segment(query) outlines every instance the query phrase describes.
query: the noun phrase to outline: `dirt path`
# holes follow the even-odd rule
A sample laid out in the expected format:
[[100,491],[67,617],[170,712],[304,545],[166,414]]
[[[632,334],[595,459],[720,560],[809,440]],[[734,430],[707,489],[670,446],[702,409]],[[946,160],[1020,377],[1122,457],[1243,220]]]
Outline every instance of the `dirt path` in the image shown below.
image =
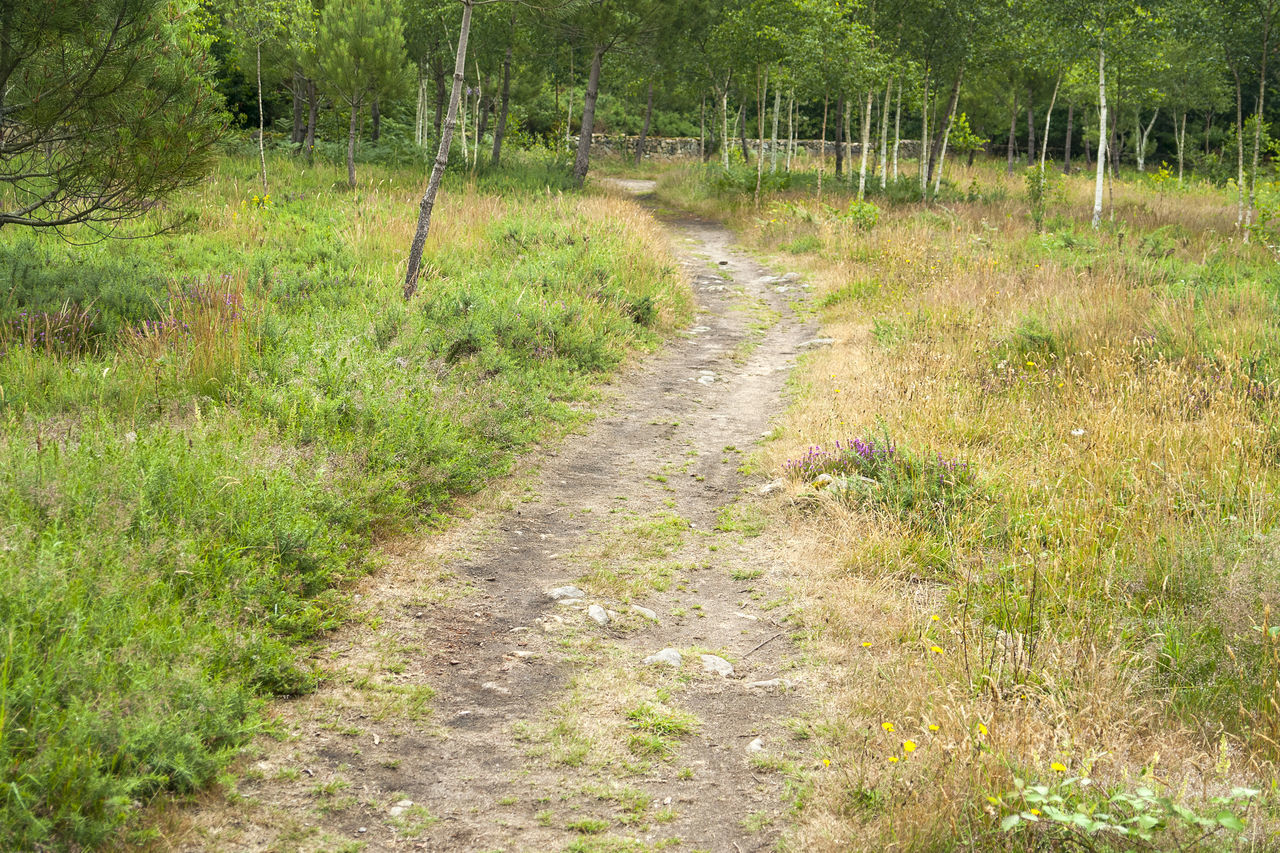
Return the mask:
[[[482,513],[444,535],[404,544],[363,593],[364,618],[338,634],[323,665],[334,675],[318,693],[283,705],[275,738],[264,737],[236,793],[195,810],[170,845],[181,850],[241,850],[626,851],[664,849],[744,852],[770,848],[794,799],[797,762],[810,761],[802,738],[806,688],[800,653],[783,627],[789,607],[781,585],[770,579],[781,553],[757,504],[754,480],[738,470],[782,406],[782,390],[794,357],[813,336],[790,307],[802,286],[774,275],[733,246],[729,233],[711,222],[660,215],[669,227],[696,288],[699,312],[693,328],[607,388],[603,413],[583,434],[571,436],[545,458],[505,509]],[[734,667],[730,677],[707,671],[702,654],[714,654]],[[664,648],[679,651],[681,665],[642,662]]]

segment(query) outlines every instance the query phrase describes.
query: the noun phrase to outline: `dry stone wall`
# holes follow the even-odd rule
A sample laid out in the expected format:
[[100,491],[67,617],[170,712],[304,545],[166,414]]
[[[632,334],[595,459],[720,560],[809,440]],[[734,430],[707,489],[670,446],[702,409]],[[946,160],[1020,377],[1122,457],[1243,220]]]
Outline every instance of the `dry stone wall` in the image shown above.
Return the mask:
[[[699,156],[700,142],[698,138],[682,137],[650,137],[646,139],[644,159],[694,159]],[[594,134],[592,138],[592,150],[594,154],[634,156],[639,140],[638,136]],[[823,145],[821,140],[798,140],[797,152],[816,158]],[[919,143],[915,140],[902,140],[899,145],[899,158],[912,159],[918,155]],[[861,144],[854,142],[847,147],[853,158],[861,156]],[[826,151],[828,158],[836,156],[836,144],[828,139],[826,143]],[[759,147],[758,141],[749,139],[747,146],[753,155]],[[766,157],[773,152],[772,140],[765,139],[764,146]],[[780,140],[778,144],[779,156],[785,155],[786,143]],[[734,141],[733,150],[740,150],[740,143]],[[872,145],[872,154],[878,149],[878,143]],[[576,148],[577,138],[573,137],[571,145]]]

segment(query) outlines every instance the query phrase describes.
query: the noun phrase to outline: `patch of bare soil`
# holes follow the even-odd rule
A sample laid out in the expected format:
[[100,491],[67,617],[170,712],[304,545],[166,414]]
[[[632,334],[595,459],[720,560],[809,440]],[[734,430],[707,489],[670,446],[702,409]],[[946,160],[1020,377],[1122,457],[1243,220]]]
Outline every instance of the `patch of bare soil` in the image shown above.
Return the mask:
[[[660,213],[691,277],[700,308],[695,323],[665,349],[635,365],[607,389],[599,418],[537,461],[537,471],[511,487],[505,507],[480,512],[442,534],[395,544],[361,596],[362,617],[335,635],[320,664],[331,676],[316,694],[277,705],[278,731],[254,744],[236,789],[212,795],[172,820],[162,849],[182,850],[685,851],[757,851],[774,845],[802,784],[800,770],[811,764],[803,718],[814,683],[786,627],[790,605],[781,582],[784,549],[756,505],[759,482],[739,470],[783,405],[784,384],[795,356],[813,335],[791,308],[803,285],[770,272],[734,246],[730,234],[715,223]],[[680,653],[680,666],[642,661],[665,648]],[[704,653],[729,662],[732,675],[709,672]],[[566,586],[572,590],[555,601],[548,591]]]

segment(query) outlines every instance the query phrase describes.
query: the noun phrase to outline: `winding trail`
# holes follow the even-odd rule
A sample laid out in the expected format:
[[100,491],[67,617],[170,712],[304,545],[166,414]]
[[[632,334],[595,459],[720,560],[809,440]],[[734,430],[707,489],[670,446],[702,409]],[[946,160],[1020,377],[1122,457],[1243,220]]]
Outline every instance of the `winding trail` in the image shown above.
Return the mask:
[[[323,665],[334,675],[317,694],[280,705],[279,739],[261,738],[235,796],[208,800],[188,814],[168,847],[183,850],[559,851],[674,849],[740,852],[771,849],[789,809],[789,772],[806,752],[786,722],[805,711],[806,685],[800,652],[784,628],[788,606],[783,585],[772,578],[784,546],[767,527],[753,483],[738,469],[783,406],[783,389],[795,356],[813,335],[791,306],[803,287],[776,275],[736,248],[729,232],[714,223],[659,211],[693,280],[699,310],[694,325],[664,349],[624,372],[606,391],[601,416],[543,457],[507,507],[480,513],[443,534],[399,542],[362,594],[363,618],[337,633]],[[681,668],[641,661],[665,647],[682,652]],[[703,670],[703,652],[732,662],[730,678]],[[553,601],[547,591],[570,584],[582,588],[583,600]],[[652,190],[648,182],[615,182],[630,193]]]

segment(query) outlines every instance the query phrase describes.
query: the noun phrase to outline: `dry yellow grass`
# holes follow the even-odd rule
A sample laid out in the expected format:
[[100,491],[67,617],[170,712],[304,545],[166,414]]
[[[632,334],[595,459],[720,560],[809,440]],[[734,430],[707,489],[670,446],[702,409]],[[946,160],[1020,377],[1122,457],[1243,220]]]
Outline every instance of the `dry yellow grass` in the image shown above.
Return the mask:
[[[1237,785],[1264,787],[1275,778],[1275,649],[1261,631],[1277,598],[1277,579],[1267,566],[1280,482],[1276,385],[1280,330],[1265,250],[1243,244],[1234,230],[1234,199],[1218,191],[1160,192],[1136,181],[1115,186],[1115,219],[1096,235],[1086,228],[1093,187],[1083,178],[1062,182],[1044,237],[1031,230],[1020,176],[981,167],[951,177],[986,200],[888,207],[869,234],[840,223],[799,193],[763,213],[713,197],[688,199],[729,216],[754,244],[772,252],[815,237],[820,251],[779,260],[808,272],[832,347],[805,357],[782,438],[764,450],[763,467],[777,473],[813,445],[884,434],[919,457],[964,460],[974,469],[979,491],[961,510],[927,521],[878,505],[836,498],[792,481],[796,575],[834,680],[823,713],[829,751],[793,840],[802,850],[1000,848],[1030,843],[997,830],[1002,810],[986,800],[1012,790],[1015,777],[1045,782],[1085,773],[1107,789],[1148,785],[1195,807]],[[1275,826],[1259,818],[1249,837],[1262,846]]]

